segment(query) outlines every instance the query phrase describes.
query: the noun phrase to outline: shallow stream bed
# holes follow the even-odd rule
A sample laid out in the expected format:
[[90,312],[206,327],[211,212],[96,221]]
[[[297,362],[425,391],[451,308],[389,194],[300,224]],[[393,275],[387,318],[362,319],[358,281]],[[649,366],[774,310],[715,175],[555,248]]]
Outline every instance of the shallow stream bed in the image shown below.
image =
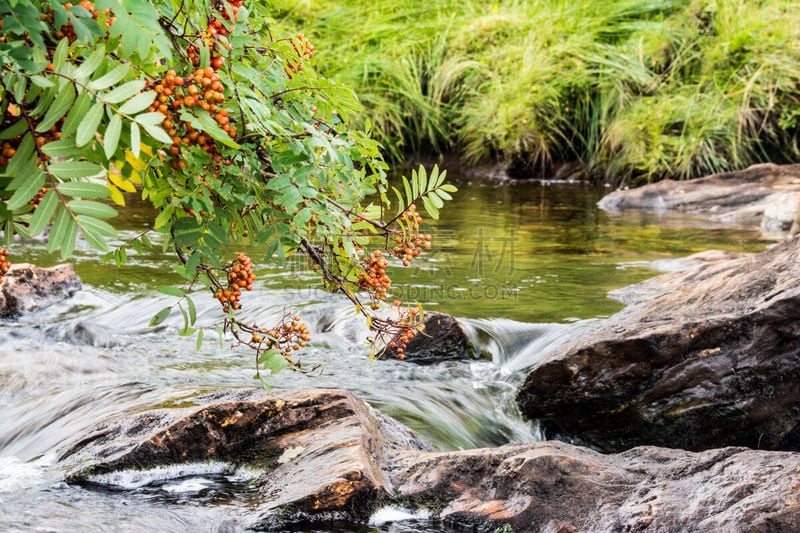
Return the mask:
[[[699,224],[687,218],[605,214],[594,206],[605,190],[579,184],[533,183],[504,185],[456,181],[460,191],[439,222],[425,221],[434,240],[433,250],[407,268],[394,268],[395,296],[460,318],[483,352],[483,359],[419,366],[395,360],[369,361],[365,325],[355,319],[344,298],[317,290],[318,279],[299,259],[281,267],[260,260],[258,250],[246,250],[256,265],[256,290],[243,296],[244,312],[255,321],[269,323],[290,309],[302,316],[312,329],[312,342],[302,359],[321,368],[313,375],[285,372],[272,379],[276,388],[336,387],[353,390],[383,412],[402,421],[439,449],[462,449],[543,439],[535,425],[519,418],[513,400],[516,387],[544,350],[597,324],[597,319],[615,313],[622,305],[605,297],[608,291],[655,275],[651,262],[714,248],[757,253],[768,245],[756,231]],[[69,300],[13,320],[0,321],[0,531],[239,531],[235,516],[248,505],[248,487],[236,478],[209,471],[141,479],[132,472],[106,491],[65,485],[53,459],[63,445],[96,423],[155,406],[180,405],[199,393],[221,388],[255,386],[253,354],[209,337],[199,351],[193,338],[178,337],[179,316],[154,329],[147,326],[151,316],[174,300],[155,291],[156,286],[180,282],[169,270],[174,259],[155,250],[132,258],[125,268],[101,263],[99,254],[79,243],[74,262],[85,288]],[[389,513],[369,527],[345,525],[323,531],[446,531],[434,522]],[[11,260],[48,266],[57,263],[41,241],[14,243]],[[126,213],[120,243],[143,229],[150,215],[143,205]],[[210,322],[222,316],[212,295],[196,294],[199,315]]]

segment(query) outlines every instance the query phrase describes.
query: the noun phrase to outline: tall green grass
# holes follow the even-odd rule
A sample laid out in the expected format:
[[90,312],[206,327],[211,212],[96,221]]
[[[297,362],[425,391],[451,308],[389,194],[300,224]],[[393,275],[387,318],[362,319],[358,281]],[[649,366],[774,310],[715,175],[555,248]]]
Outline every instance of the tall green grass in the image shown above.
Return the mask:
[[365,108],[355,120],[368,123],[391,155],[399,159],[409,152],[459,152],[469,161],[501,160],[515,162],[535,172],[547,172],[555,162],[580,161],[597,176],[616,181],[644,181],[668,177],[689,178],[763,161],[794,161],[798,156],[798,124],[800,109],[800,4],[783,0],[605,0],[509,0],[505,1],[401,0],[275,0],[268,3],[280,27],[309,34],[316,46],[315,67],[333,78],[356,87]]

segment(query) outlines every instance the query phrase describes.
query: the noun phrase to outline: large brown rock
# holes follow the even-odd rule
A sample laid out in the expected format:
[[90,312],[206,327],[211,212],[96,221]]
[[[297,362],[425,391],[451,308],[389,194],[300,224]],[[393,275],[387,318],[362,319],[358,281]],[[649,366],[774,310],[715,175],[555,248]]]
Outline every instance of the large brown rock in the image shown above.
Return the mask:
[[685,181],[665,180],[637,188],[611,192],[597,204],[603,209],[609,211],[641,210],[658,213],[673,211],[703,215],[717,221],[759,227],[768,236],[777,236],[790,231],[800,212],[800,165],[778,165],[767,163],[752,166],[744,170],[716,174],[703,178]]
[[393,478],[398,496],[404,499],[433,505],[439,517],[446,523],[466,530],[489,531],[509,525],[516,531],[560,532],[643,531],[671,532],[684,531],[751,531],[792,532],[800,529],[800,454],[787,452],[767,452],[736,448],[727,448],[697,453],[654,447],[640,447],[617,455],[603,455],[584,448],[554,441],[524,445],[446,453],[415,453],[401,460],[406,466]]
[[72,264],[64,264],[48,268],[42,268],[29,264],[14,264],[2,279],[0,286],[0,318],[13,316],[23,312],[45,307],[69,297],[82,288],[82,283]]
[[[517,393],[518,405],[528,417],[541,419],[549,436],[568,436],[606,451],[618,451],[640,445],[655,445],[697,450],[732,445],[778,450],[800,450],[800,242],[797,237],[758,255],[726,261],[710,261],[683,272],[666,274],[625,291],[630,305],[600,324],[597,330],[582,335],[565,346],[544,355]],[[638,292],[649,296],[640,298],[630,296]]]
[[351,393],[338,390],[316,390],[286,393],[275,398],[262,391],[247,390],[212,394],[192,400],[197,406],[156,409],[103,425],[71,446],[60,459],[71,482],[95,484],[122,470],[222,462],[249,473],[252,490],[240,507],[224,509],[225,519],[248,529],[306,531],[325,525],[365,523],[372,512],[383,504],[426,509],[437,519],[459,530],[490,531],[510,525],[514,531],[796,531],[800,524],[800,454],[729,448],[698,453],[646,447],[611,456],[561,442],[544,442],[456,452],[431,452],[406,428],[374,411]]
[[378,413],[351,393],[339,390],[316,390],[296,392],[281,398],[271,396],[259,389],[215,394],[195,399],[198,406],[150,411],[101,426],[63,453],[62,460],[70,482],[97,482],[103,474],[128,469],[141,470],[164,466],[213,461],[227,463],[233,468],[247,467],[253,473],[252,486],[258,491],[259,505],[243,519],[248,528],[267,529],[293,523],[331,522],[337,520],[364,522],[379,504],[388,500],[391,490],[385,471],[388,462],[385,456],[392,448],[425,449],[409,429]]

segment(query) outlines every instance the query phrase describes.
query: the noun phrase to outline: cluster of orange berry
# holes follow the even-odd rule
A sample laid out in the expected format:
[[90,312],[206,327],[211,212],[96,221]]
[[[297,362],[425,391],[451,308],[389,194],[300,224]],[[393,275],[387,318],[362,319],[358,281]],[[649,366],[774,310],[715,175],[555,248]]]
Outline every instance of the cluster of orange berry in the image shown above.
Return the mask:
[[174,156],[173,167],[178,170],[186,168],[186,162],[180,158],[181,144],[188,146],[198,145],[211,156],[212,160],[218,163],[223,160],[217,151],[217,145],[211,136],[206,133],[195,130],[191,124],[180,120],[175,114],[183,107],[189,108],[198,107],[209,112],[222,129],[232,137],[236,137],[237,131],[235,125],[230,120],[228,110],[221,107],[225,99],[223,86],[218,75],[211,66],[204,69],[197,69],[190,76],[184,77],[178,76],[174,70],[169,70],[163,79],[150,84],[158,95],[148,111],[162,113],[165,117],[161,124],[174,141],[169,152]]
[[420,255],[423,249],[430,250],[431,246],[432,238],[430,234],[422,234],[418,232],[423,219],[416,210],[416,206],[412,204],[400,217],[401,223],[408,229],[409,233],[407,238],[397,237],[395,242],[398,245],[393,248],[392,252],[394,256],[402,260],[404,266],[408,266],[413,259]]
[[[409,313],[406,319],[400,320],[397,324],[399,330],[388,344],[387,347],[391,352],[395,354],[398,359],[403,360],[405,357],[405,350],[409,342],[415,338],[418,331],[424,330],[424,324],[419,324],[417,320],[419,312],[419,308],[412,308]],[[400,302],[395,300],[395,305],[399,307]]]
[[[299,315],[293,315],[289,321],[286,317],[272,329],[266,332],[263,328],[253,331],[251,341],[258,349],[263,344],[267,350],[272,349],[277,349],[282,352],[284,356],[289,357],[293,351],[296,351],[306,346],[310,336],[310,331],[307,325],[301,321]],[[266,338],[262,335],[266,334]]]
[[[365,270],[361,274],[359,281],[359,287],[363,290],[367,291],[373,295],[376,300],[386,300],[387,292],[393,282],[386,273],[386,268],[388,265],[388,261],[382,257],[382,252],[376,249],[371,255],[367,256],[364,262]],[[378,303],[373,301],[372,308],[378,309]]]
[[240,252],[237,256],[237,260],[225,268],[228,274],[228,287],[225,289],[219,287],[215,293],[215,297],[219,300],[223,307],[223,312],[227,312],[231,309],[238,310],[242,307],[239,302],[242,289],[249,291],[253,288],[252,284],[255,279],[255,275],[252,271],[252,263],[249,257]]
[[[217,41],[222,37],[227,37],[229,31],[233,31],[233,25],[232,23],[229,30],[222,21],[211,15],[208,20],[207,28],[204,33],[204,40],[211,48],[210,65],[215,69],[219,69],[224,65],[225,61],[224,57],[218,53],[218,47],[223,45]],[[226,0],[230,11],[220,2],[216,2],[215,8],[225,20],[234,21],[238,19],[238,11],[242,4],[242,0]],[[200,62],[199,49],[197,45],[191,44],[186,48],[188,58],[194,66],[199,66]],[[230,44],[225,42],[224,47],[230,50]]]
[[314,45],[307,39],[303,33],[299,33],[294,40],[293,38],[291,41],[292,46],[298,58],[297,60],[292,59],[288,59],[285,71],[286,75],[290,78],[295,74],[303,70],[303,66],[302,61],[307,60],[312,58],[314,54]]
[[14,139],[15,140],[4,141],[0,147],[0,166],[7,166],[10,160],[16,152],[20,140]]
[[11,266],[11,264],[8,260],[8,256],[9,252],[8,249],[0,248],[0,284],[3,280],[3,276],[7,273]]
[[[77,39],[77,35],[71,21],[68,20],[67,23],[55,31],[54,35],[56,39],[60,40],[66,37],[71,44]],[[93,2],[87,0],[83,0],[76,4],[85,10],[90,14],[91,18],[96,20],[100,16],[101,12],[97,10]],[[111,10],[107,9],[101,13],[106,15],[106,27],[111,27],[116,19],[115,17],[111,16]],[[41,14],[41,19],[45,22],[52,24],[54,20],[54,15],[52,11],[47,11]],[[69,10],[73,7],[72,3],[68,2],[63,4],[64,9]]]
[[[15,154],[22,140],[22,136],[18,136],[14,138],[4,140],[0,146],[0,166],[6,166]],[[53,141],[61,139],[62,135],[60,129],[63,122],[63,118],[58,124],[54,125],[46,132],[38,133],[35,138],[36,146],[39,148]],[[40,164],[44,158],[46,161],[50,157],[40,151],[36,154]],[[14,106],[12,104],[12,111]]]
[[46,193],[48,192],[49,188],[43,186],[32,199],[27,203],[35,209],[37,208],[43,199]]

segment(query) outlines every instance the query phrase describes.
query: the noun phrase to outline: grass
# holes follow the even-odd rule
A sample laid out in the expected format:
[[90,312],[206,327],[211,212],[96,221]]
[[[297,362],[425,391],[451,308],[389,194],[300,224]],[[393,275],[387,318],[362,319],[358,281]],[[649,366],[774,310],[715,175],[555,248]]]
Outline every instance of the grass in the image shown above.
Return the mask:
[[369,126],[393,158],[401,159],[410,152],[437,154],[454,150],[471,162],[494,160],[513,162],[535,173],[547,173],[556,162],[581,161],[598,178],[619,182],[649,181],[666,177],[689,178],[765,161],[790,162],[798,158],[798,121],[800,117],[800,13],[797,2],[781,0],[608,0],[602,3],[591,0],[513,0],[490,2],[471,0],[340,0],[278,0],[268,3],[281,29],[305,32],[316,45],[315,68],[357,89],[365,108],[355,119]]

